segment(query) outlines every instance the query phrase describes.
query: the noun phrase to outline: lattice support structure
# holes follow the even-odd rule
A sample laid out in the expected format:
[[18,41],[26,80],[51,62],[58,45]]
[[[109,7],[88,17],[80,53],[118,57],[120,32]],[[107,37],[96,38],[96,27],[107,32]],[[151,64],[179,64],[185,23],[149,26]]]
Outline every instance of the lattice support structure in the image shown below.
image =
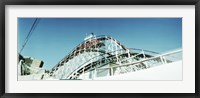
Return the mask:
[[166,59],[166,57],[162,56],[158,53],[150,51],[139,49],[130,49],[125,47],[118,41],[109,36],[90,36],[92,37],[86,39],[85,41],[80,44],[68,55],[55,66],[51,72],[51,76],[58,79],[93,79],[97,77],[109,76],[127,73],[145,69],[155,66],[157,66],[165,63],[172,62],[172,61]]

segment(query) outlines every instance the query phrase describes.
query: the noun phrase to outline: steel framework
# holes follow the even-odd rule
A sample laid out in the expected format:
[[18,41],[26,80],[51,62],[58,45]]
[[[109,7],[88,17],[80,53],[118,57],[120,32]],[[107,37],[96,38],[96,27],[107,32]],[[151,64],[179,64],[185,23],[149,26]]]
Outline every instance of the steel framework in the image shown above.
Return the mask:
[[127,48],[118,41],[115,39],[109,36],[98,36],[92,35],[77,46],[65,57],[56,65],[54,66],[50,72],[50,74],[45,78],[49,78],[49,77],[57,79],[93,79],[97,77],[100,77],[117,75],[140,70],[145,69],[163,64],[172,62],[183,59],[182,58],[182,51],[181,49],[164,54],[160,54],[156,52],[146,50],[131,48]]

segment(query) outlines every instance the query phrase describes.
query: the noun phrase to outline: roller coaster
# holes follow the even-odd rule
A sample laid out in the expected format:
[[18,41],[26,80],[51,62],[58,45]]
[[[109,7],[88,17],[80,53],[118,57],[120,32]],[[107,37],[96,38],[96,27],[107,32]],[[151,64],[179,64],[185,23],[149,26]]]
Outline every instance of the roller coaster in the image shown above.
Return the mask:
[[[67,80],[95,80],[96,78],[114,76],[124,74],[138,71],[165,64],[170,63],[171,63],[182,60],[182,49],[179,49],[165,53],[160,54],[160,53],[155,52],[147,50],[132,48],[128,48],[118,41],[110,36],[100,35],[102,36],[96,36],[93,34],[85,38],[83,42],[82,42],[78,45],[67,55],[60,61],[50,70],[48,72],[44,71],[42,78],[38,78],[44,80],[48,79]],[[42,70],[44,69],[39,69],[38,72]]]
[[[175,58],[169,58],[168,54],[163,55],[163,56],[156,52],[146,50],[131,48],[126,48],[125,46],[115,39],[109,36],[98,36],[92,35],[84,40],[84,41],[77,46],[65,57],[51,70],[50,75],[51,76],[58,79],[93,79],[96,77],[110,76],[120,74],[136,71],[149,68],[155,66],[160,65],[164,63],[168,63],[173,62]],[[181,52],[181,50],[177,50],[179,51],[174,51],[176,54]],[[171,52],[170,55],[172,55]],[[179,60],[181,59],[180,57]]]

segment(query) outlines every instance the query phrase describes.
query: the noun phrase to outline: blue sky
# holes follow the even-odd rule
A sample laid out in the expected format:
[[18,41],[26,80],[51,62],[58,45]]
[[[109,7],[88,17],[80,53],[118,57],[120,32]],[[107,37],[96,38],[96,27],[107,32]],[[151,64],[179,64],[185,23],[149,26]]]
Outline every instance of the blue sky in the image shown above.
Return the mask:
[[[44,61],[44,65],[43,68],[47,69],[51,69],[55,65],[65,56],[76,46],[86,38],[86,34],[90,34],[92,31],[96,35],[109,35],[116,39],[129,48],[136,48],[155,51],[156,52],[164,52],[178,48],[182,48],[182,18],[39,18],[38,23],[34,30],[25,47],[21,53],[24,56],[30,56]],[[18,52],[19,52],[30,29],[36,18],[18,18]]]

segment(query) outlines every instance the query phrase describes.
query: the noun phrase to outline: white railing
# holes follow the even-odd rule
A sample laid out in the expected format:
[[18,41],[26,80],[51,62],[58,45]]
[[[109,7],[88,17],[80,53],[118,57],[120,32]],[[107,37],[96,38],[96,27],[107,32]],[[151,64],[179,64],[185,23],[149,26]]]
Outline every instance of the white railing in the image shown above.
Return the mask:
[[[126,63],[126,64],[117,65],[117,66],[100,67],[96,67],[92,69],[91,69],[88,71],[83,71],[82,75],[84,75],[84,76],[81,76],[84,77],[89,77],[85,75],[89,75],[86,73],[90,73],[91,75],[90,79],[92,79],[96,77],[98,77],[98,76],[98,74],[102,72],[106,73],[103,75],[99,75],[100,76],[99,77],[104,76],[110,76],[115,75],[122,74],[130,72],[132,72],[140,70],[145,69],[156,66],[162,65],[168,63],[176,62],[177,61],[182,60],[182,49],[177,50],[166,53],[160,54],[156,56],[148,58],[144,58],[138,61]],[[75,75],[73,76],[71,77],[78,77]],[[86,68],[82,68],[83,70]],[[81,78],[83,79],[85,78]]]

